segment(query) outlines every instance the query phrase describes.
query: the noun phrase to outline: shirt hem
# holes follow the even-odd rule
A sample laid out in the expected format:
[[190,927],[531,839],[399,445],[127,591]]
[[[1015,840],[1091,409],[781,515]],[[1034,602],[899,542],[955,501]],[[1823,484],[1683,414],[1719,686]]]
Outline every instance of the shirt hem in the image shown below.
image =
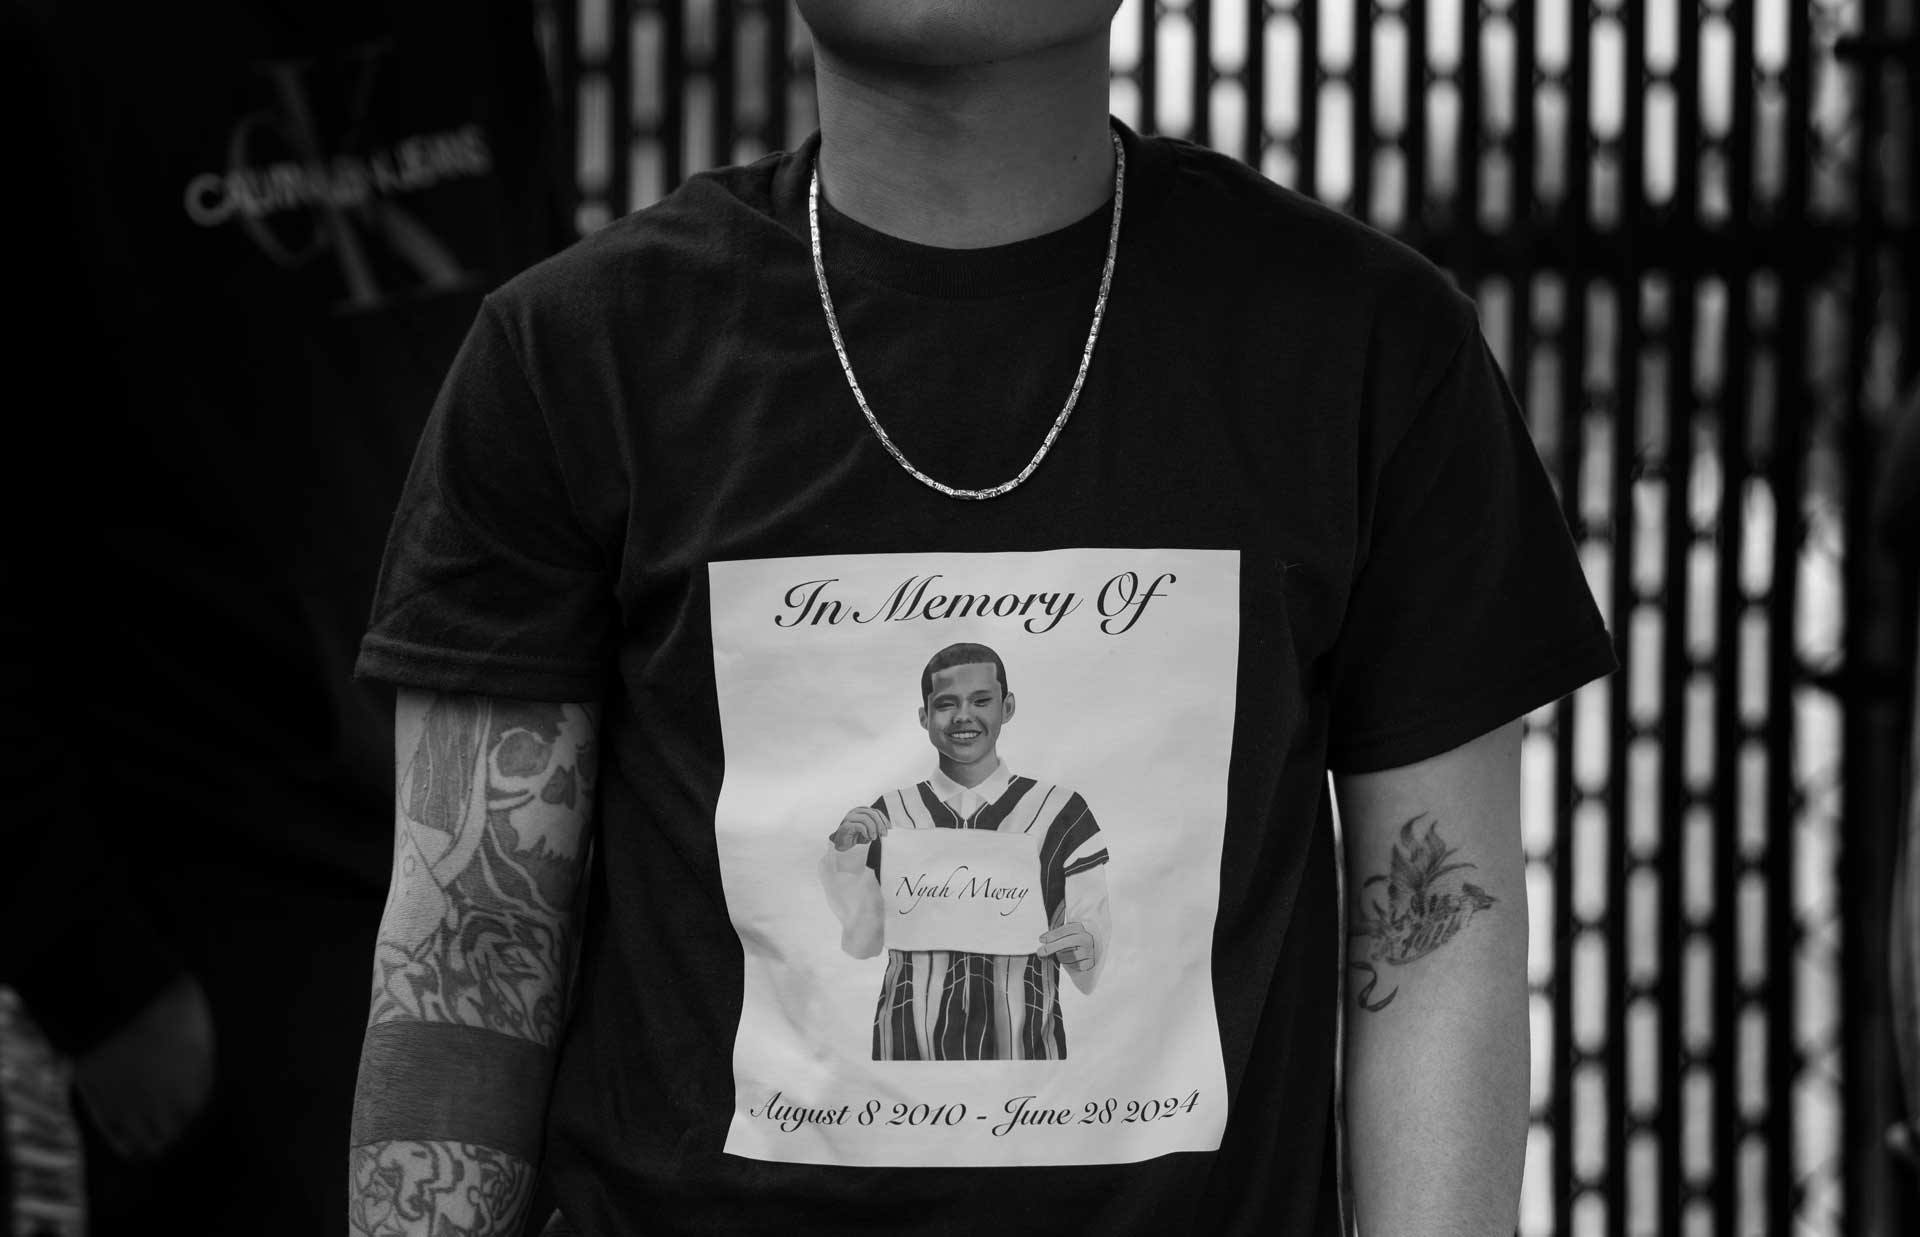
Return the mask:
[[479,653],[435,648],[370,634],[363,639],[353,672],[355,679],[376,680],[403,687],[442,692],[482,695],[556,703],[596,702],[606,690],[606,673],[601,667],[548,661],[534,657]]

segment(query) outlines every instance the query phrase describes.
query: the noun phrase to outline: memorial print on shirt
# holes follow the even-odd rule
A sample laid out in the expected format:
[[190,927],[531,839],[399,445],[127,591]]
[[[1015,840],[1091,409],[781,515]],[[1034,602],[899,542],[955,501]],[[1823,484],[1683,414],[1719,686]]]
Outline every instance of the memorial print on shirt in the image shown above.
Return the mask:
[[1055,784],[1015,776],[997,752],[999,736],[1017,706],[1000,654],[984,644],[959,642],[936,651],[921,674],[919,722],[939,756],[931,777],[851,809],[832,834],[819,866],[822,885],[841,926],[842,949],[857,959],[885,954],[885,969],[873,1029],[874,1060],[1060,1060],[1068,1053],[1058,994],[1062,972],[1081,993],[1092,994],[1110,949],[1111,919],[1105,868],[1110,858],[1093,813],[1082,795]]
[[744,980],[727,1153],[771,1161],[862,1166],[998,1166],[1132,1162],[1176,1151],[1217,1149],[1226,1119],[1225,1079],[1211,983],[1238,656],[1239,555],[1232,551],[1102,548],[990,554],[894,554],[721,562],[709,565],[715,673],[726,766],[714,827],[728,912],[742,943]]

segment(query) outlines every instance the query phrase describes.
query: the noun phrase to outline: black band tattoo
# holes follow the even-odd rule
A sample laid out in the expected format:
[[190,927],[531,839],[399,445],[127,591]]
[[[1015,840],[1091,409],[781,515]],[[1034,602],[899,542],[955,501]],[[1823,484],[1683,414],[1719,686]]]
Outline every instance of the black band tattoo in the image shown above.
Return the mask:
[[[1455,892],[1439,886],[1439,878],[1476,865],[1448,860],[1458,851],[1438,838],[1437,823],[1424,813],[1405,822],[1392,849],[1389,873],[1370,876],[1362,886],[1362,893],[1380,883],[1387,885],[1385,905],[1374,895],[1352,914],[1350,967],[1369,976],[1355,997],[1362,1008],[1374,1012],[1390,1004],[1397,994],[1398,986],[1376,1002],[1370,999],[1380,978],[1376,964],[1403,966],[1434,952],[1461,932],[1478,912],[1488,910],[1498,901],[1475,884],[1462,880]],[[1423,821],[1426,827],[1423,835],[1416,830]]]

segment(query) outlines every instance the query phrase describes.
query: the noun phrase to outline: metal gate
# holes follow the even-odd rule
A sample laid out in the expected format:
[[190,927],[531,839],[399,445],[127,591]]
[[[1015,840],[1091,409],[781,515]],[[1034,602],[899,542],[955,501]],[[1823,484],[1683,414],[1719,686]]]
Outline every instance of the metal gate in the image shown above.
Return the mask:
[[[1914,361],[1911,96],[1898,52],[1911,44],[1913,0],[1127,0],[1115,24],[1113,111],[1135,127],[1205,142],[1406,239],[1449,269],[1480,302],[1484,327],[1523,401],[1620,650],[1624,671],[1531,718],[1522,756],[1532,942],[1534,1109],[1521,1221],[1526,1234],[1893,1233],[1911,1214],[1895,1194],[1881,1138],[1895,1104],[1886,1039],[1883,892],[1897,807],[1908,605],[1866,549],[1867,492],[1876,438]],[[794,144],[815,125],[806,34],[784,0],[549,0],[543,8],[566,129],[576,143],[581,230],[657,199],[691,172]]]

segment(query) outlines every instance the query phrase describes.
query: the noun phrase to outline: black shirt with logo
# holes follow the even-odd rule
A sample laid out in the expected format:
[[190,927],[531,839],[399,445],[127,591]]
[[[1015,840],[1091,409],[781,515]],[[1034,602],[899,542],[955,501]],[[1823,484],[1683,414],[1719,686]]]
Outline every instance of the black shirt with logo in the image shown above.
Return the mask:
[[182,966],[202,978],[214,1003],[223,1071],[253,1053],[300,1080],[281,1100],[289,1114],[325,1109],[325,1206],[334,1211],[367,965],[391,852],[391,697],[350,675],[387,524],[427,410],[483,294],[567,239],[531,8],[527,3],[355,3],[10,4],[4,28],[11,182],[15,475],[7,490],[5,727],[17,764],[6,799],[8,949],[0,970],[62,1047],[78,1051],[116,1029]]

